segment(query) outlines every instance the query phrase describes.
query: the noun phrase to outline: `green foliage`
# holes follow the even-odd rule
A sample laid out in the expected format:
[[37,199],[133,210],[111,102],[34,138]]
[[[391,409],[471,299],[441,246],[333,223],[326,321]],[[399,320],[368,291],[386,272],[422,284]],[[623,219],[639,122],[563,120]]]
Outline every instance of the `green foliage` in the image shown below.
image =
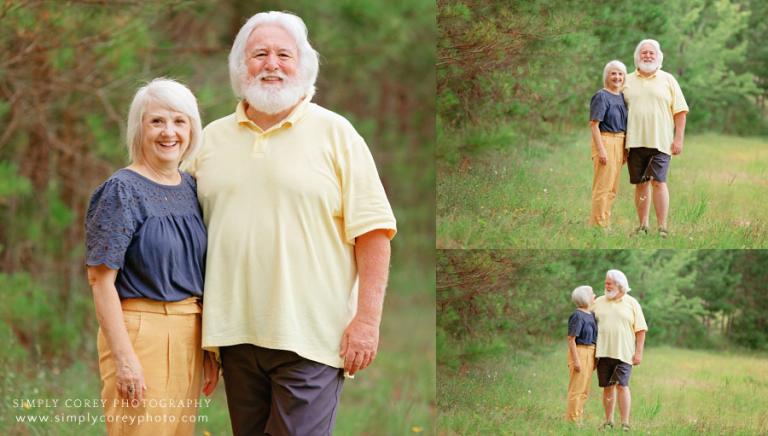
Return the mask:
[[23,197],[30,194],[31,190],[31,184],[29,179],[18,174],[17,166],[13,163],[0,161],[0,205],[4,203],[9,197]]
[[[15,338],[9,342],[12,349],[10,352],[18,356],[26,355],[35,360],[46,359],[69,359],[75,356],[84,339],[81,329],[82,324],[91,311],[89,301],[80,300],[68,307],[62,306],[60,301],[49,298],[50,292],[25,273],[8,274],[0,273],[0,292],[4,297],[4,303],[0,308],[0,318],[6,329],[10,329]],[[14,361],[9,366],[21,365],[23,361]]]

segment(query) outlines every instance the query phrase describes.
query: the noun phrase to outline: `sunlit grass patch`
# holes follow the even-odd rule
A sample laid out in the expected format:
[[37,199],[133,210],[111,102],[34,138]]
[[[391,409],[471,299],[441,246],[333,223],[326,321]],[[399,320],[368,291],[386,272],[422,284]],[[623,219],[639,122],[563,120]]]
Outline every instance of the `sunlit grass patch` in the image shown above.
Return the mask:
[[[630,383],[632,398],[631,423],[635,432],[646,434],[692,435],[699,434],[762,434],[768,430],[768,356],[651,347],[646,350],[642,364],[634,368]],[[598,427],[604,420],[600,392],[595,373],[592,379],[590,396],[585,410],[585,422],[581,428],[564,422],[568,376],[565,343],[539,355],[509,350],[506,354],[476,363],[462,371],[441,368],[438,377],[438,431],[443,434],[600,434]]]
[[756,248],[768,246],[768,203],[760,201],[768,184],[768,145],[764,140],[710,134],[688,136],[683,154],[673,158],[669,173],[670,206],[668,239],[658,238],[654,209],[650,215],[651,234],[642,238],[630,238],[631,231],[638,225],[634,203],[634,187],[629,184],[626,166],[622,168],[618,198],[614,205],[611,229],[595,231],[588,226],[593,168],[589,155],[589,137],[581,133],[555,146],[511,146],[498,150],[490,150],[465,158],[470,164],[461,168],[444,163],[438,164],[437,193],[437,243],[440,248]]

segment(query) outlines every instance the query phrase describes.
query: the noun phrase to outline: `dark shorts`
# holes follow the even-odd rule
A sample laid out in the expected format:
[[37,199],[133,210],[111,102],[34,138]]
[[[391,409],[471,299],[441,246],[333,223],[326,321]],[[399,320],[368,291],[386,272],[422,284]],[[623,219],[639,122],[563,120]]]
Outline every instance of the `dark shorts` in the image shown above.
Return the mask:
[[664,153],[656,149],[646,148],[630,148],[627,161],[631,184],[638,184],[646,182],[652,179],[664,183],[667,181],[667,172],[670,164],[671,156]]
[[249,344],[241,344],[232,346],[220,347],[227,403],[234,435],[300,435],[331,436],[335,422],[337,407],[343,383],[343,370],[306,359],[293,352],[264,348]]
[[628,386],[632,370],[632,365],[613,358],[601,357],[598,359],[597,370],[599,387],[606,387],[610,385],[618,384],[622,386]]

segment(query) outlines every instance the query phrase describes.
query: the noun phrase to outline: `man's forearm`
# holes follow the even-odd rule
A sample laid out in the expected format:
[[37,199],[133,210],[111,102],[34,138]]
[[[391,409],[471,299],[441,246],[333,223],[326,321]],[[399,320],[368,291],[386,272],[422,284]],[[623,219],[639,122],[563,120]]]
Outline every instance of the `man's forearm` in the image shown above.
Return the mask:
[[643,330],[635,333],[636,341],[636,354],[641,355],[643,355],[646,332],[647,331]]
[[385,230],[375,230],[356,237],[355,252],[359,278],[359,290],[357,310],[357,316],[361,321],[378,326],[380,322],[388,275],[391,250],[389,239]]
[[675,140],[679,141],[682,144],[684,137],[687,116],[687,112],[680,112],[675,114],[673,118],[674,119],[675,133]]

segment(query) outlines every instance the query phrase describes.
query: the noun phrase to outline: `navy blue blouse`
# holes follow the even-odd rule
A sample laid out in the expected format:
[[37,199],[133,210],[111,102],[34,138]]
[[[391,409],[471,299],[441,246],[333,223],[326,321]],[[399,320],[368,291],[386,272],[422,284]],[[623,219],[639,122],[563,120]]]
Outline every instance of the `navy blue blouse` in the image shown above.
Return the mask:
[[86,217],[86,264],[90,266],[103,265],[119,271],[115,283],[120,299],[141,298],[170,302],[183,300],[192,296],[202,297],[207,238],[201,211],[197,198],[195,180],[188,173],[181,173],[182,180],[179,185],[171,186],[159,184],[131,170],[120,169],[104,182],[92,195]]
[[569,319],[568,328],[568,336],[574,336],[576,344],[585,345],[595,345],[597,337],[597,325],[595,317],[592,312],[586,313],[580,310],[575,310]]
[[590,120],[594,120],[599,121],[599,130],[602,132],[612,132],[617,133],[626,131],[627,121],[627,109],[623,94],[615,95],[604,89],[600,89],[592,98],[590,104]]

